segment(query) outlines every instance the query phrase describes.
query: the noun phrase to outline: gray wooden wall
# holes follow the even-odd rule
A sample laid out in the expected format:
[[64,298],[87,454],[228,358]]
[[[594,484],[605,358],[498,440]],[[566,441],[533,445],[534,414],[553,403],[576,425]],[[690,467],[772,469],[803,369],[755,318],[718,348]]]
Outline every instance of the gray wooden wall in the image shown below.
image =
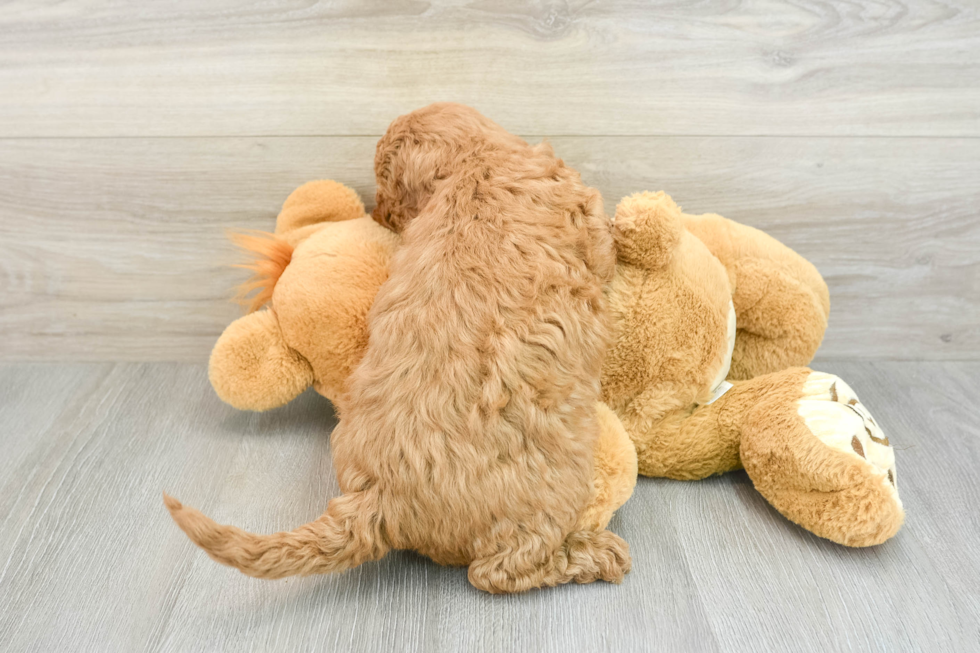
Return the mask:
[[288,191],[310,178],[333,178],[355,186],[371,205],[373,144],[393,117],[437,99],[469,103],[521,136],[551,139],[557,152],[603,192],[610,212],[619,197],[632,191],[666,189],[690,212],[717,212],[768,231],[811,259],[829,281],[834,309],[821,357],[883,359],[980,359],[980,10],[976,1],[831,3],[820,1],[661,2],[352,0],[316,3],[173,0],[161,3],[67,0],[8,4],[0,8],[0,360],[205,360],[216,337],[239,310],[225,300],[244,273],[226,267],[237,258],[223,238],[226,228],[269,228]]

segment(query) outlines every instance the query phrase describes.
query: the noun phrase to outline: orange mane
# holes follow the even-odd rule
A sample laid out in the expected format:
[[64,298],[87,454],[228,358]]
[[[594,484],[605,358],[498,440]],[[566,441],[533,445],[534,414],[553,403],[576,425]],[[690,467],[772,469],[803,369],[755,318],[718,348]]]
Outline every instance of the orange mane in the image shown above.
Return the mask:
[[[282,273],[291,261],[293,246],[272,233],[257,231],[243,233],[229,233],[229,239],[241,249],[256,256],[253,262],[233,266],[253,271],[253,276],[237,288],[235,300],[251,313],[258,310],[272,299],[274,288]],[[253,296],[248,295],[257,290]]]

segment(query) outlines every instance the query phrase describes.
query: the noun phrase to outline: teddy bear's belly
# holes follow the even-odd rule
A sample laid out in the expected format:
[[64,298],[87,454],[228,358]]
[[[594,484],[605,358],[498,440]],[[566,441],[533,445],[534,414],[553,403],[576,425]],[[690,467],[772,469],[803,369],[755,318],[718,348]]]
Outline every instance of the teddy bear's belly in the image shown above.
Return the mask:
[[736,322],[736,314],[733,302],[730,299],[727,326],[727,346],[726,353],[721,366],[712,381],[710,388],[712,395],[711,400],[705,403],[710,403],[722,395],[732,385],[725,383],[730,370],[735,343],[737,327]]

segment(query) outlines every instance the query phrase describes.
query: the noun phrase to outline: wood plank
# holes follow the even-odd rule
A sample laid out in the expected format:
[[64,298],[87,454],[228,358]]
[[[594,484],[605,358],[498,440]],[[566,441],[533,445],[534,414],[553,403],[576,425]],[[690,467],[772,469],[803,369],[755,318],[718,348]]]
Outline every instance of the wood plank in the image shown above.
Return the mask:
[[270,582],[247,578],[208,559],[172,524],[160,501],[164,488],[225,522],[264,532],[293,527],[316,516],[337,491],[326,434],[335,422],[328,403],[310,392],[283,409],[260,415],[239,413],[221,404],[209,389],[202,364],[0,365],[0,389],[15,402],[0,401],[0,427],[6,452],[0,463],[0,644],[2,650],[182,651],[193,650],[536,651],[737,650],[974,650],[979,644],[974,620],[980,609],[980,523],[975,510],[979,496],[980,437],[973,404],[980,389],[979,363],[844,363],[823,367],[849,380],[897,447],[899,482],[909,521],[894,539],[874,549],[846,549],[815,537],[782,519],[754,490],[743,472],[691,483],[644,479],[611,526],[630,543],[635,566],[622,585],[567,586],[511,597],[493,597],[471,589],[462,569],[443,568],[413,554],[399,553],[340,575]]
[[805,0],[750,0],[712,5],[665,2],[554,0],[457,3],[412,0],[254,3],[234,0],[203,4],[192,0],[145,4],[100,0],[66,0],[55,3],[7,3],[0,15],[0,136],[379,135],[395,116],[435,100],[455,100],[476,106],[514,132],[577,135],[980,135],[980,13],[972,0],[918,1],[852,5]]
[[[224,237],[226,229],[271,229],[279,206],[291,189],[312,178],[331,177],[352,185],[373,204],[372,137],[336,138],[68,139],[0,140],[0,360],[205,360],[220,331],[240,313],[227,299],[245,274],[226,265],[239,259]],[[691,213],[714,211],[768,231],[814,262],[829,281],[833,306],[830,327],[820,355],[825,358],[976,359],[980,354],[980,158],[971,139],[861,138],[563,137],[552,139],[558,153],[604,193],[610,213],[617,198],[636,190],[665,188]]]

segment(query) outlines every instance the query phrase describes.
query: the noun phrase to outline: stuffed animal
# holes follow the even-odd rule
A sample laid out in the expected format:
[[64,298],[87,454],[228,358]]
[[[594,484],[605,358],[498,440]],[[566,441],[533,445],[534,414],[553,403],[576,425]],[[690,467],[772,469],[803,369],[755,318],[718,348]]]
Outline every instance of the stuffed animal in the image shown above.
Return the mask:
[[[765,288],[740,289],[732,283],[748,285],[752,269],[762,266],[758,257],[751,265],[733,264],[743,276],[734,276],[695,234],[699,230],[738,232],[741,228],[717,216],[687,217],[665,193],[641,193],[624,199],[617,208],[614,226],[619,262],[608,293],[616,331],[602,371],[602,399],[617,413],[637,447],[641,475],[694,480],[744,467],[759,492],[786,517],[818,535],[848,546],[878,545],[896,533],[905,518],[896,485],[894,453],[887,438],[852,389],[838,377],[796,366],[747,378],[747,371],[766,371],[780,360],[771,347],[743,346],[740,370],[729,373],[740,347],[737,326],[743,319],[732,297],[754,297],[753,324],[769,322],[769,333],[802,333],[797,342],[817,332],[817,325],[800,323],[801,315],[814,315],[786,302],[780,309],[782,317],[755,310],[763,303],[779,304],[793,296],[781,286],[782,297],[774,302]],[[729,250],[749,251],[753,246],[733,241]],[[754,351],[769,351],[766,360],[752,359]],[[798,288],[799,302],[808,295]]]
[[[664,193],[644,193],[625,199],[617,209],[614,228],[620,260],[608,293],[614,321],[614,340],[602,371],[603,398],[615,413],[600,405],[604,430],[596,451],[596,496],[588,517],[601,527],[632,491],[629,437],[634,445],[641,475],[691,480],[744,467],[760,493],[785,516],[818,535],[852,547],[881,543],[896,533],[905,518],[897,492],[893,450],[873,418],[842,379],[800,367],[811,360],[822,339],[830,307],[827,287],[814,267],[790,249],[759,231],[715,215],[687,216]],[[245,237],[241,243],[258,254],[255,280],[244,288],[258,290],[251,308],[270,304],[232,323],[220,338],[211,356],[210,378],[221,399],[240,409],[263,410],[284,404],[310,386],[334,402],[342,401],[344,383],[366,347],[366,316],[377,290],[387,277],[387,264],[399,237],[367,218],[357,194],[336,182],[322,181],[301,186],[285,203],[274,235]]]

